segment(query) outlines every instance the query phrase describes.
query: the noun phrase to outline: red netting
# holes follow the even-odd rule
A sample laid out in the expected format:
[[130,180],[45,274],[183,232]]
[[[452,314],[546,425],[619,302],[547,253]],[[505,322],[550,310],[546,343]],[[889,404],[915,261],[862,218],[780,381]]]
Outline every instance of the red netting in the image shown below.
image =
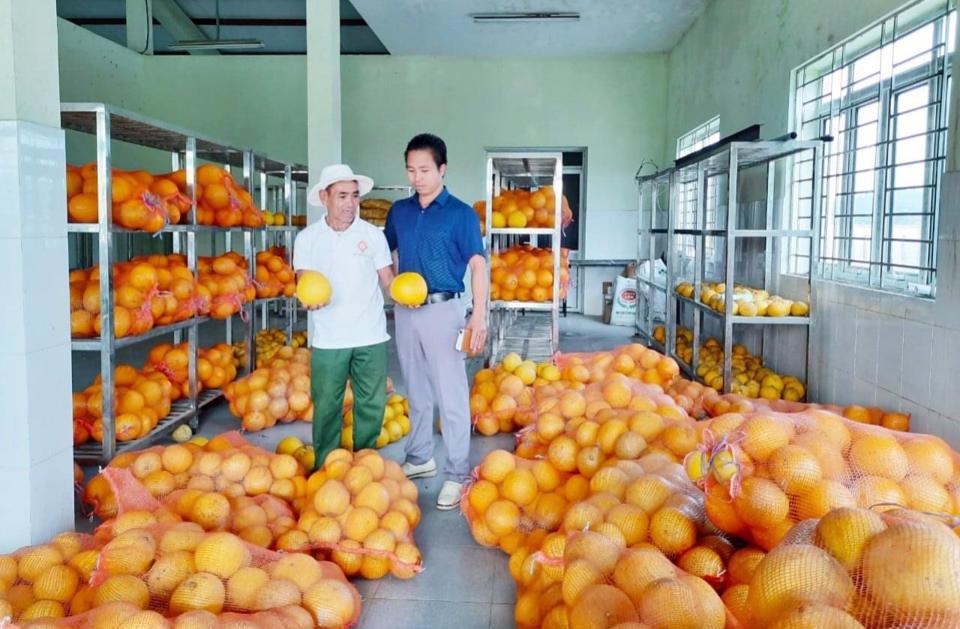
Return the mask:
[[706,389],[701,403],[706,413],[713,417],[732,412],[762,412],[799,413],[812,410],[826,410],[860,423],[879,425],[892,430],[909,431],[911,417],[909,413],[886,411],[877,407],[871,407],[856,405],[841,406],[841,405],[794,402],[783,400],[752,399],[733,394],[720,395],[711,389]]
[[563,380],[584,383],[601,381],[614,372],[619,373],[644,383],[656,385],[666,388],[679,375],[679,367],[673,359],[640,344],[628,344],[609,351],[588,353],[558,353],[555,357],[555,363],[563,371]]
[[950,527],[960,524],[957,519],[898,509],[881,513],[870,509],[843,507],[832,511],[821,518],[802,521],[757,566],[748,584],[742,613],[746,625],[752,627],[796,627],[879,628],[908,627],[917,629],[960,627],[960,539]]
[[[123,495],[124,509],[141,509],[133,502],[134,496],[147,495],[158,500],[163,500],[178,490],[189,490],[194,498],[205,493],[218,492],[235,501],[242,497],[270,496],[289,503],[307,493],[303,467],[290,455],[274,454],[252,445],[235,430],[219,435],[202,447],[192,442],[150,448],[118,455],[106,470],[127,470],[131,476],[99,474],[91,480],[84,491],[84,501],[93,506],[97,515],[104,520],[114,517],[121,512],[115,496]],[[188,503],[177,501],[180,514],[189,512]],[[117,492],[111,485],[119,480],[123,483],[123,491]]]
[[519,628],[546,626],[586,626],[602,618],[605,626],[632,622],[654,627],[739,627],[718,593],[725,586],[726,566],[734,552],[734,546],[714,529],[705,516],[702,493],[687,479],[682,467],[662,454],[652,453],[632,461],[621,461],[600,470],[591,480],[589,497],[569,507],[560,530],[551,534],[539,531],[527,536],[510,556],[509,569],[518,586],[515,619]]
[[225,532],[207,532],[195,523],[160,523],[141,526],[129,521],[130,528],[113,527],[114,537],[103,546],[90,581],[92,609],[111,603],[128,603],[139,609],[148,609],[170,618],[194,611],[250,613],[298,605],[310,613],[318,627],[345,627],[353,625],[359,616],[360,597],[335,564],[319,561],[303,553],[278,553],[248,543],[233,534]]
[[421,556],[412,536],[420,518],[417,487],[407,479],[399,465],[394,461],[382,458],[375,450],[363,450],[353,453],[339,448],[328,455],[321,469],[313,474],[308,482],[311,490],[306,498],[298,502],[300,516],[296,526],[303,540],[299,550],[312,551],[335,562],[349,576],[357,575],[369,579],[378,579],[390,574],[398,578],[411,578],[421,570]]
[[760,547],[772,548],[801,520],[821,517],[838,507],[889,508],[897,505],[922,511],[953,514],[960,512],[960,456],[940,439],[932,436],[904,433],[850,421],[824,410],[813,410],[785,415],[777,413],[727,414],[699,424],[701,447],[687,458],[687,473],[705,487],[709,517],[721,530],[755,541]]

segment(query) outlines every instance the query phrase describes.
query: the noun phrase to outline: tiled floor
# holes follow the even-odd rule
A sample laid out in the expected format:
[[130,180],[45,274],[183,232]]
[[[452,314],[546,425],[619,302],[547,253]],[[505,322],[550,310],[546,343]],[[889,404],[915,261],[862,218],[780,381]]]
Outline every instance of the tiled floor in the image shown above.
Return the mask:
[[[359,580],[355,582],[363,598],[363,608],[359,626],[363,629],[403,629],[412,628],[449,629],[505,629],[513,627],[514,584],[507,571],[507,557],[501,551],[482,547],[474,542],[459,511],[439,511],[433,506],[443,478],[439,477],[417,481],[422,519],[415,532],[415,538],[423,556],[424,571],[412,579],[404,581],[389,577],[376,581]],[[592,351],[606,349],[629,341],[630,328],[606,326],[593,319],[571,314],[561,322],[561,349],[565,351]],[[297,422],[246,436],[256,444],[272,451],[278,441],[290,433],[308,441],[310,437],[310,424]],[[225,404],[219,403],[203,415],[200,433],[209,436],[239,427],[237,421],[228,411]],[[476,466],[487,452],[497,448],[513,449],[514,435],[476,436],[472,440],[471,461]],[[395,354],[391,347],[389,373],[402,393],[404,389]],[[386,457],[403,461],[403,440],[383,448],[381,452]],[[92,380],[93,360],[75,361],[75,368],[91,374],[87,380]],[[441,469],[445,455],[441,438],[437,434],[435,456]],[[127,360],[139,365],[146,350],[129,352]]]

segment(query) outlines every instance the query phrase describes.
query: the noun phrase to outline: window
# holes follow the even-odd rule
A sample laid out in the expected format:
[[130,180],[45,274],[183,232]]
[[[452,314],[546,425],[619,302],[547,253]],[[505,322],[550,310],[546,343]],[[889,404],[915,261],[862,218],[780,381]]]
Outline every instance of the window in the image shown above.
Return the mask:
[[676,155],[677,159],[697,151],[716,142],[720,139],[719,124],[719,116],[716,116],[679,137],[677,141]]
[[[793,78],[792,127],[802,140],[831,135],[834,140],[825,144],[822,166],[819,257],[815,272],[818,277],[899,292],[932,297],[935,291],[937,222],[942,172],[947,148],[946,136],[956,13],[953,0],[922,0],[912,3],[797,69]],[[792,198],[790,222],[795,229],[811,229],[812,207],[810,196]],[[810,262],[809,247],[789,249],[787,265],[792,272],[807,273]],[[794,180],[809,183],[813,166],[808,162],[795,165]]]

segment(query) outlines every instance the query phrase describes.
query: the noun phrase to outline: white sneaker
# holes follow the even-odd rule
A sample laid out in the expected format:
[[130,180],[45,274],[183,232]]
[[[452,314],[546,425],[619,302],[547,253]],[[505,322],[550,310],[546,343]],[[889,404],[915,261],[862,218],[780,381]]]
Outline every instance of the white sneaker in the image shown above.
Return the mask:
[[422,464],[415,464],[408,462],[403,463],[401,467],[404,473],[408,479],[416,479],[434,477],[437,473],[437,466],[435,460],[433,458]]
[[454,481],[445,481],[443,484],[437,500],[437,509],[442,510],[451,510],[457,507],[461,501],[462,489],[462,484]]

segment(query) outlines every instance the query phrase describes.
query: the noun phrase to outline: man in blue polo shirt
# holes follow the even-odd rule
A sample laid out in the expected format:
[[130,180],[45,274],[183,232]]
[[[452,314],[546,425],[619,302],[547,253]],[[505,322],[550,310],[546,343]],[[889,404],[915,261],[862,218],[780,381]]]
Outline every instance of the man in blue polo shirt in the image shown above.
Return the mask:
[[[417,272],[423,276],[428,286],[428,298],[424,305],[414,308],[399,307],[395,310],[396,338],[399,359],[410,402],[411,431],[405,445],[406,461],[402,467],[409,478],[426,478],[438,474],[434,457],[433,422],[435,401],[439,406],[443,441],[447,451],[446,478],[438,497],[437,507],[442,510],[453,509],[459,504],[462,484],[469,474],[470,421],[469,390],[465,367],[465,354],[455,349],[458,332],[465,327],[470,331],[470,350],[475,353],[484,347],[487,331],[486,313],[487,279],[485,252],[478,219],[472,208],[449,193],[443,183],[447,160],[445,143],[432,134],[420,134],[408,143],[405,153],[407,176],[417,194],[393,204],[387,218],[385,233],[390,249],[397,252],[399,272]],[[474,307],[469,320],[464,327],[464,308],[460,298],[464,290],[463,276],[469,266]]]

